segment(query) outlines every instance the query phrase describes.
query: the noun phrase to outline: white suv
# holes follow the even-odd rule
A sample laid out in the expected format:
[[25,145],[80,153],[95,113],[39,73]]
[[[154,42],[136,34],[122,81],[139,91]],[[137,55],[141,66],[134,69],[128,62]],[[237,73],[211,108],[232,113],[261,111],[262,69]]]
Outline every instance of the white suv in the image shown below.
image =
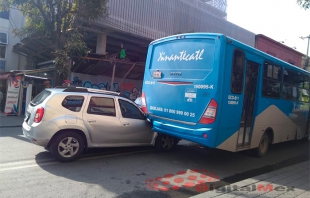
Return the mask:
[[121,93],[78,87],[68,87],[66,88],[60,88],[46,89],[34,98],[28,106],[25,119],[23,125],[23,133],[33,143],[44,147],[51,152],[54,158],[60,161],[74,161],[86,148],[107,147],[144,146],[154,145],[161,150],[171,150],[177,144],[179,140],[173,137],[162,134],[158,134],[152,131],[152,123],[135,103],[120,94]]

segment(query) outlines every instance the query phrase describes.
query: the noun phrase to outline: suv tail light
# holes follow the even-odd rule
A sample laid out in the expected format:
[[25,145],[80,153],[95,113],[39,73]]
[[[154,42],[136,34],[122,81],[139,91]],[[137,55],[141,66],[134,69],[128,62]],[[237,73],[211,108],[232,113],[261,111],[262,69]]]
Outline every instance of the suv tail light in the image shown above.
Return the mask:
[[141,108],[144,113],[148,113],[146,101],[145,93],[143,92],[142,91],[141,102]]
[[42,119],[44,114],[44,109],[45,108],[41,107],[37,109],[34,119],[34,122],[37,123],[41,122]]
[[204,113],[204,114],[201,118],[199,122],[201,124],[210,124],[214,122],[216,118],[217,109],[218,105],[216,101],[213,99],[212,99],[209,104],[207,108]]

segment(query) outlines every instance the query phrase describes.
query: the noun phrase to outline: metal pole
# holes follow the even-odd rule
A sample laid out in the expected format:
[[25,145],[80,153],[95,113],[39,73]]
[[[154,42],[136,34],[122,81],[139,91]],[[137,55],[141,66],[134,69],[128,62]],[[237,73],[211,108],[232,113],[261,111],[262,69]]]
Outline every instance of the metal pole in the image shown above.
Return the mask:
[[306,37],[299,37],[302,39],[308,38],[307,52],[306,55],[305,64],[304,69],[307,70],[309,59],[309,54],[308,56],[309,49],[310,39],[310,35]]
[[23,83],[25,80],[25,75],[22,75],[20,83],[20,85],[19,89],[20,89],[19,93],[18,106],[18,110],[17,115],[20,116],[22,115],[22,109],[23,99],[23,95],[24,91],[23,93],[24,88],[23,87]]
[[115,88],[113,86],[115,74],[116,61],[115,60],[113,67],[113,71],[112,76],[111,83],[110,87],[111,86],[109,91],[115,91],[111,89]]
[[307,52],[306,56],[306,60],[305,67],[307,68],[308,67],[309,57],[308,53],[309,51],[310,38],[310,34],[307,38],[308,38]]

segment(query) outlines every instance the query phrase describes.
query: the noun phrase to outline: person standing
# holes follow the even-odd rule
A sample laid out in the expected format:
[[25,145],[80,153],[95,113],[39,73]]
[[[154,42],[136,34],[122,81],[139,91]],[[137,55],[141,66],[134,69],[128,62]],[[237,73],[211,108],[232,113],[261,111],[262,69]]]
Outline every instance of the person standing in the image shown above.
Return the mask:
[[121,48],[120,55],[120,59],[125,59],[126,57],[126,52],[124,48],[123,49],[123,45],[122,42],[120,46]]

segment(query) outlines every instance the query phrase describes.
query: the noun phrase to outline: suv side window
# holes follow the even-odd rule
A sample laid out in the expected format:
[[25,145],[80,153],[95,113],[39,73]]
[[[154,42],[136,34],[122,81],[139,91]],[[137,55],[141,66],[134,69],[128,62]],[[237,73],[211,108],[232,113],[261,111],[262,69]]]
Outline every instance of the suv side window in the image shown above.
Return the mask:
[[119,99],[119,103],[122,115],[123,118],[140,119],[145,120],[145,117],[143,113],[134,105],[126,101]]
[[66,96],[62,103],[62,106],[65,108],[75,112],[79,112],[80,111],[82,106],[83,106],[84,101],[84,97],[82,96]]
[[113,98],[97,97],[91,97],[87,111],[88,114],[93,114],[100,115],[111,116],[115,117],[116,115],[114,99]]

